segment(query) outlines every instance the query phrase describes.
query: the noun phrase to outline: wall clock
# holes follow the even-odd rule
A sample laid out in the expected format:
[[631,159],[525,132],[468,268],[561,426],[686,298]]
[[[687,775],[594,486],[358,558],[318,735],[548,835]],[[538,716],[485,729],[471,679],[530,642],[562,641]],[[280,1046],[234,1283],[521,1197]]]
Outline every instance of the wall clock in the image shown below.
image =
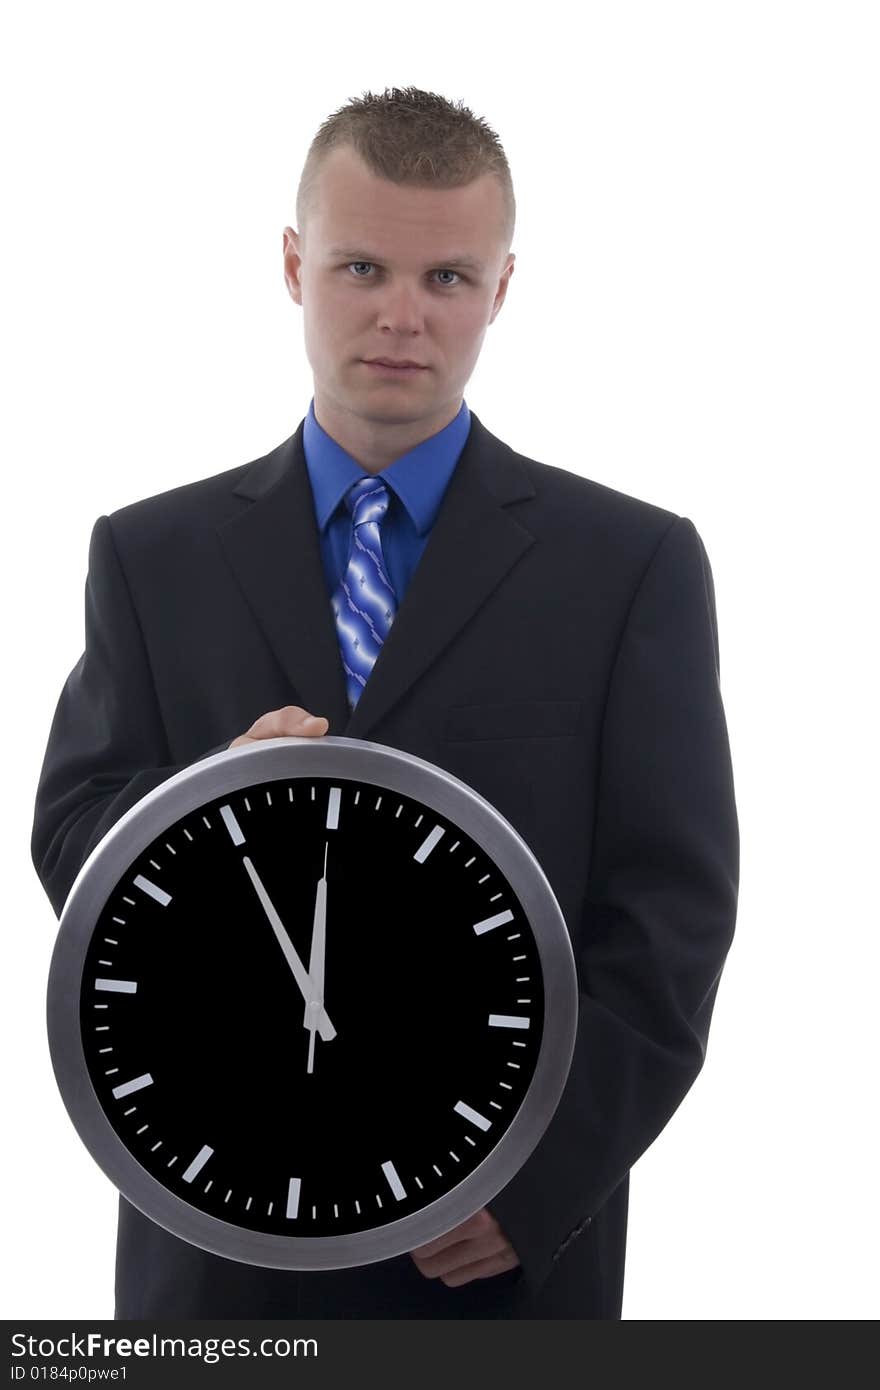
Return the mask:
[[576,974],[569,935],[554,893],[532,852],[506,819],[466,783],[414,755],[363,739],[281,737],[216,754],[167,779],[121,817],[82,866],[62,912],[48,981],[47,1015],[52,1065],[70,1118],[98,1165],[129,1201],[172,1234],[221,1256],[259,1265],[295,1269],[339,1268],[389,1258],[436,1238],[487,1204],[531,1154],[556,1109],[571,1063],[577,1014]]

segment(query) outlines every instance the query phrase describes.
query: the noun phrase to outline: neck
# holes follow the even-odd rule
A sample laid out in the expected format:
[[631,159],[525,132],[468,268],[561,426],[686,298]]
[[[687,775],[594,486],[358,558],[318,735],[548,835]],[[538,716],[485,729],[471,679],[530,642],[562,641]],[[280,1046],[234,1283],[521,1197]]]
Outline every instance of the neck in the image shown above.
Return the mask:
[[321,428],[368,472],[375,475],[413,448],[437,434],[454,419],[461,407],[463,396],[439,406],[435,412],[414,420],[398,420],[358,415],[323,393],[316,387],[314,393],[314,414]]

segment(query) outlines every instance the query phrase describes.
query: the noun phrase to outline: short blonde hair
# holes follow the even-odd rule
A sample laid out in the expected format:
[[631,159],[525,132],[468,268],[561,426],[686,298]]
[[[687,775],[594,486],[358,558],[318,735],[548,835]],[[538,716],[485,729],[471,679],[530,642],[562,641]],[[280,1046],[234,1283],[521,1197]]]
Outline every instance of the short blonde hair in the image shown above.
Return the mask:
[[499,229],[505,255],[509,252],[515,225],[516,205],[508,161],[496,133],[462,103],[454,103],[437,94],[409,87],[402,89],[387,87],[382,95],[367,92],[338,109],[323,122],[309,148],[296,194],[296,217],[300,236],[304,234],[308,213],[313,204],[317,176],[327,154],[339,145],[351,146],[371,171],[398,184],[415,186],[460,187],[489,172],[499,180],[503,199],[502,225]]

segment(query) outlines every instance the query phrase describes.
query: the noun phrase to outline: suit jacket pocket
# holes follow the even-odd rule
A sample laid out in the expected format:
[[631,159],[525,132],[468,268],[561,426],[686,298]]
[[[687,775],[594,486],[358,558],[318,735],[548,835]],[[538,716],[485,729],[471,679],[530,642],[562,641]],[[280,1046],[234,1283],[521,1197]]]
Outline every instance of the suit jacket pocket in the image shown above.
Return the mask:
[[443,737],[448,742],[536,738],[570,737],[577,732],[584,702],[576,700],[547,701],[543,700],[514,701],[495,703],[454,706],[448,711]]

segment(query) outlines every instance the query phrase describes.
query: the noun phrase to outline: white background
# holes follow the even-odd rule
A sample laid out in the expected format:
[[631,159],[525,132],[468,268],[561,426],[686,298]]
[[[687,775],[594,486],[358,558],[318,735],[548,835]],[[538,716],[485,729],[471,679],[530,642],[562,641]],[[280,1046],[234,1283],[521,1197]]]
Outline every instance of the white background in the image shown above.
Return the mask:
[[307,146],[325,115],[364,91],[414,84],[463,101],[498,131],[511,165],[518,202],[515,275],[465,396],[484,424],[519,451],[691,517],[707,546],[716,583],[723,690],[733,756],[743,855],[737,934],[720,987],[704,1070],[665,1130],[632,1171],[625,1319],[863,1319],[876,1317],[877,1153],[875,1142],[877,989],[874,504],[878,449],[878,9],[871,3],[545,3],[522,11],[506,7],[267,3],[35,3],[7,8],[2,35],[3,237],[4,735],[2,1238],[5,1318],[112,1318],[116,1193],[82,1145],[64,1109],[49,1061],[43,1000],[57,922],[29,859],[33,798],[55,702],[82,649],[87,546],[94,519],[126,503],[257,458],[296,430],[312,393],[299,316],[282,283],[281,248]]

